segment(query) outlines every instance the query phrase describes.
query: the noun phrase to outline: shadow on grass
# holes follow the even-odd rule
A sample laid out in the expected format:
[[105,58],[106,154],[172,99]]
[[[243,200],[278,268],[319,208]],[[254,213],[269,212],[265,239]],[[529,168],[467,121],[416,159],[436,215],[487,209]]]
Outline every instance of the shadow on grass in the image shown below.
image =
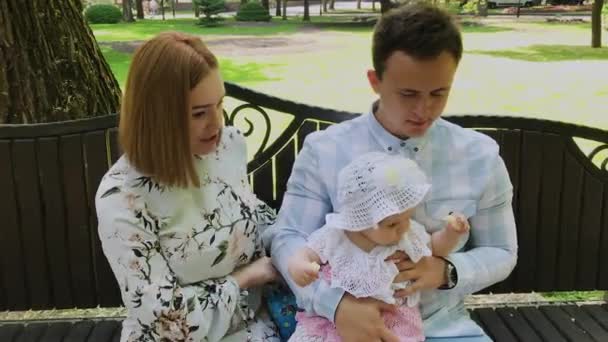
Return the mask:
[[498,57],[502,57],[527,61],[538,62],[566,61],[583,60],[608,60],[608,48],[593,48],[585,46],[559,45],[530,45],[532,46],[509,50],[500,50],[492,51],[476,50],[468,51],[469,53],[480,54]]
[[513,28],[497,26],[486,25],[476,21],[464,20],[459,22],[461,29],[462,33],[491,33],[508,31],[512,31]]
[[[246,63],[238,63],[228,59],[220,59],[222,77],[227,81],[243,84],[250,82],[256,82],[277,80],[279,79],[268,76],[267,72],[281,65],[276,64]],[[127,76],[132,57],[132,54],[115,51],[112,47],[102,45],[101,50],[113,73],[123,90],[126,83]]]

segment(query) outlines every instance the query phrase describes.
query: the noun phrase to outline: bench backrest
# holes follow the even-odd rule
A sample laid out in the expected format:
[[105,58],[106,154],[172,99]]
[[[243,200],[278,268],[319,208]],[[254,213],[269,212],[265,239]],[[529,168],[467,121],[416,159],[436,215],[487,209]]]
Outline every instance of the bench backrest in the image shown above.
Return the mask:
[[[101,250],[96,230],[97,225],[94,196],[101,177],[120,154],[116,138],[116,116],[108,116],[73,122],[18,126],[0,126],[0,268],[0,310],[109,307],[121,305],[120,295],[112,273]],[[608,289],[608,273],[603,271],[608,265],[608,175],[604,151],[608,149],[608,132],[574,125],[534,119],[481,116],[446,117],[455,123],[480,130],[494,138],[499,144],[515,188],[514,207],[518,229],[519,261],[515,270],[507,280],[487,290],[494,292],[513,292]],[[295,157],[308,133],[325,128],[333,123],[352,118],[355,114],[302,105],[258,93],[227,83],[228,94],[244,103],[225,116],[229,124],[243,121],[247,123],[243,129],[248,136],[257,135],[259,150],[248,165],[252,186],[259,197],[276,208],[280,205]],[[293,119],[282,133],[268,146],[271,122],[268,110],[292,114]],[[593,140],[598,147],[587,157],[572,138]],[[240,116],[251,116],[261,114],[263,127],[252,126],[250,119],[239,120]]]

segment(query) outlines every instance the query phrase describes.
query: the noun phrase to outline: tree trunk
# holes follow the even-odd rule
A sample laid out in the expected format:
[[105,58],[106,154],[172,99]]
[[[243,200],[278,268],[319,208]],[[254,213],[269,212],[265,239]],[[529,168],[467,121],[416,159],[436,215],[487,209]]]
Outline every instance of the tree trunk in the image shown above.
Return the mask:
[[357,0],[357,9],[361,9],[361,0]]
[[376,9],[376,0],[372,0],[372,9],[375,13]]
[[380,0],[381,8],[381,13],[385,13],[390,10],[393,6],[390,0]]
[[137,19],[144,19],[143,1],[144,0],[136,0],[136,7]]
[[[129,0],[122,0],[123,20],[123,21],[128,22],[133,22],[134,20],[133,14],[132,11],[131,1]],[[79,1],[77,0],[71,0],[74,1]]]
[[162,18],[162,20],[165,20],[165,1],[163,0],[160,1],[160,6]]
[[69,120],[118,112],[121,91],[92,34],[82,15],[82,6],[79,0],[1,0],[0,5],[0,74],[0,124],[36,123]]
[[287,1],[289,0],[283,0],[283,15],[282,19],[285,20],[287,20]]
[[604,0],[595,0],[593,5],[592,12],[592,39],[591,46],[594,48],[600,48],[602,44],[601,33],[602,35],[602,11]]
[[281,0],[276,0],[276,10],[275,15],[276,17],[280,17],[281,15]]
[[328,6],[328,1],[330,0],[322,0],[323,4],[323,12],[326,13],[327,13],[328,9],[327,4]]
[[335,10],[335,0],[330,0],[330,8],[331,10]]
[[310,21],[310,14],[309,5],[310,1],[308,0],[304,0],[304,12],[303,21],[311,22]]
[[261,0],[261,3],[266,10],[269,10],[269,0]]
[[176,1],[174,0],[169,0],[171,1],[172,11],[173,18],[174,20],[176,16],[175,11],[175,7]]

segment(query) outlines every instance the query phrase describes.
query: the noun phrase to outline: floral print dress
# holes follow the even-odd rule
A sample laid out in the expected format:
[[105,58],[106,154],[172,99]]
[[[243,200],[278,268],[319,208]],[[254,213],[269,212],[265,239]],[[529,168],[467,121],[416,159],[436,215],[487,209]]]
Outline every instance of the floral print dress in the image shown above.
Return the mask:
[[246,144],[243,135],[234,127],[225,127],[216,152],[197,158],[195,162],[201,181],[201,188],[172,188],[164,186],[137,172],[123,155],[104,177],[97,192],[96,203],[99,222],[99,234],[104,252],[117,279],[128,314],[123,323],[122,341],[279,341],[276,330],[261,307],[260,292],[255,289],[242,290],[230,275],[234,269],[252,262],[264,254],[260,236],[263,229],[275,220],[275,212],[256,198],[249,188],[246,170]]

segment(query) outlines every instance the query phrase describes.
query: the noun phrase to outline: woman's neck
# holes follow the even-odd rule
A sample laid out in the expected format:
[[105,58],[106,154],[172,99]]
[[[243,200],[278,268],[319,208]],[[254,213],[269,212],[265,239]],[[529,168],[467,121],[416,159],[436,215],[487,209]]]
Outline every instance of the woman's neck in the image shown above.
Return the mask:
[[368,253],[372,250],[377,246],[377,244],[366,237],[360,232],[356,232],[350,231],[345,230],[344,233],[347,238],[356,246],[365,252]]

